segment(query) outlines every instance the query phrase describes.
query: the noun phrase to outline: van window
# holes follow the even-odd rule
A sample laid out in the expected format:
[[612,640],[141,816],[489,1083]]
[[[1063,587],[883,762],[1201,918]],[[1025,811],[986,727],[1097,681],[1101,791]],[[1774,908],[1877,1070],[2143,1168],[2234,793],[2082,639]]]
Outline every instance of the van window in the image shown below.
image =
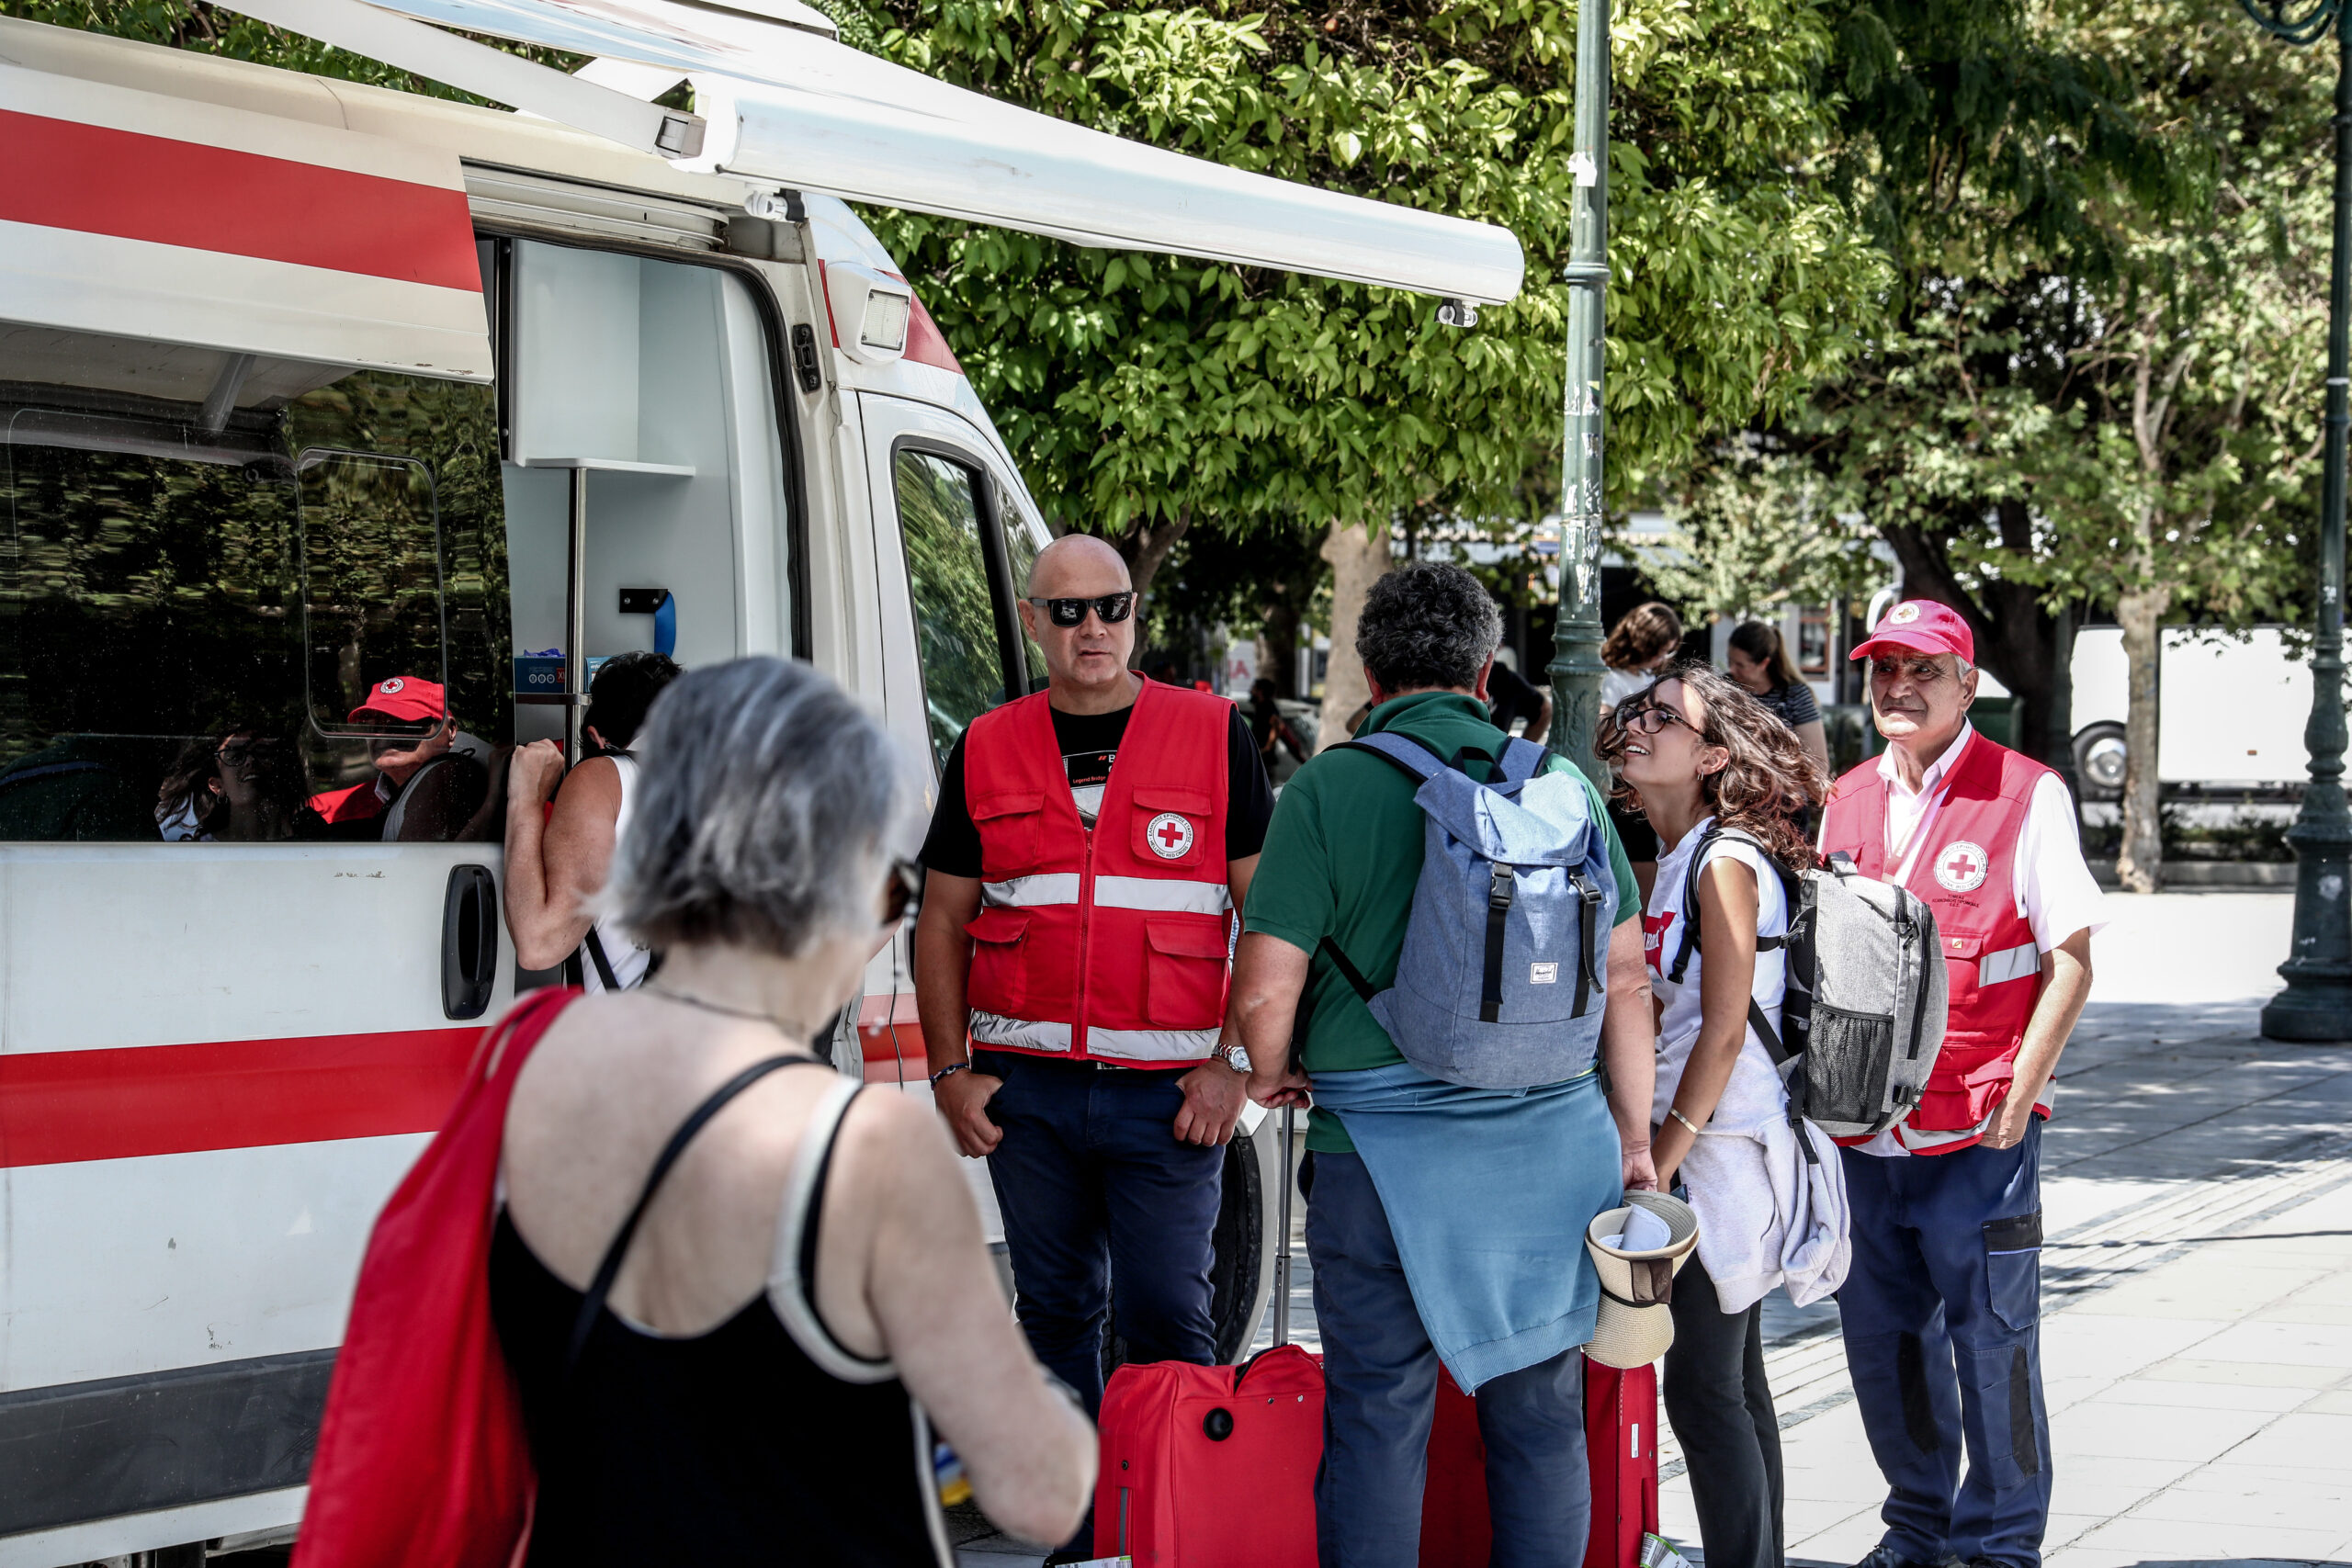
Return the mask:
[[[505,597],[493,399],[489,388],[0,323],[0,840],[232,841],[384,836],[389,804],[406,795],[402,838],[495,837],[489,761],[512,731],[501,650],[490,646],[485,601]],[[415,699],[440,686],[459,734],[417,720],[351,724],[357,694],[390,680]]]
[[902,446],[894,456],[893,475],[919,637],[919,652],[930,732],[941,768],[970,720],[1004,700],[1006,663],[984,544],[979,472],[968,466],[928,450]]
[[[989,478],[1008,562],[1009,580],[1013,595],[1023,595],[1036,558],[1050,539],[1043,526],[1025,517],[1017,501],[997,475],[990,473]],[[1041,649],[1024,635],[1018,639],[1032,691],[1043,688],[1047,679]]]

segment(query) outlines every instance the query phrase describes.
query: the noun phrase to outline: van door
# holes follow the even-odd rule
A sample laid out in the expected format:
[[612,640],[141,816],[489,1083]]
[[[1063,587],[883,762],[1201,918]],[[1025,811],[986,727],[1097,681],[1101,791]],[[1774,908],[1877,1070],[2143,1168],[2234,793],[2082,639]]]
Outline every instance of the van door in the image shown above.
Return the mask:
[[[894,728],[930,755],[935,780],[965,728],[982,712],[1046,684],[1042,656],[1020,629],[1014,606],[1048,535],[990,441],[951,411],[867,392],[861,397],[871,493],[875,496],[877,570],[888,604],[903,584],[905,632],[885,638]],[[1228,1149],[1211,1272],[1217,1354],[1229,1362],[1248,1351],[1272,1291],[1273,1211],[1283,1168],[1277,1118],[1266,1118],[1254,1136],[1238,1136]],[[897,943],[899,983],[887,1001],[870,987],[862,1018],[869,1079],[878,1066],[895,1069],[902,1082],[927,1094],[927,1061],[912,1003],[910,931]],[[991,1187],[978,1160],[963,1162],[994,1243],[1003,1234]],[[920,737],[903,716],[920,714]]]
[[497,907],[493,746],[506,728],[505,670],[483,611],[505,580],[492,388],[0,323],[0,1536],[299,1486],[360,1251],[378,1206],[438,1121],[483,1023],[512,994]]

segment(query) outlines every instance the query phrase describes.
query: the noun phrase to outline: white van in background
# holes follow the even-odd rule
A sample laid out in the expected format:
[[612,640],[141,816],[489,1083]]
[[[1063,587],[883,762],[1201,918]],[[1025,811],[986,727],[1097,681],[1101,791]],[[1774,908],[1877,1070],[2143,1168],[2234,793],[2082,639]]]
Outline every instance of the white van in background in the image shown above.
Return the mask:
[[[936,761],[976,713],[1030,686],[1012,592],[1046,534],[1004,446],[922,303],[843,197],[949,213],[1088,243],[1178,252],[1496,302],[1517,292],[1521,258],[1507,231],[1246,175],[1032,116],[855,54],[796,1],[415,0],[401,11],[598,57],[569,77],[357,0],[250,0],[252,14],[533,111],[513,115],[0,17],[0,112],[11,197],[0,234],[0,1568],[32,1568],[290,1534],[356,1263],[377,1208],[434,1129],[481,1032],[518,982],[498,915],[503,749],[573,730],[587,660],[666,641],[689,667],[764,651],[814,661]],[[373,780],[416,736],[359,713],[369,693],[433,682],[478,746],[397,829],[320,820],[305,800]],[[1267,1296],[1272,1133],[1234,1146],[1216,1240],[1219,1348],[1244,1349]],[[927,1093],[903,942],[878,957],[839,1056],[871,1080]],[[204,829],[186,808],[188,781],[219,774],[244,804]],[[700,117],[646,102],[691,75]]]
[[[2205,792],[2275,793],[2308,779],[2303,731],[2312,707],[2312,678],[2308,658],[2290,655],[2278,627],[2258,627],[2241,637],[2203,636],[2188,627],[2164,631],[2159,682],[2158,777],[2164,785],[2194,785]],[[2128,671],[2119,626],[2092,626],[2076,631],[2072,666],[2075,761],[2086,800],[2120,799],[2125,778]]]

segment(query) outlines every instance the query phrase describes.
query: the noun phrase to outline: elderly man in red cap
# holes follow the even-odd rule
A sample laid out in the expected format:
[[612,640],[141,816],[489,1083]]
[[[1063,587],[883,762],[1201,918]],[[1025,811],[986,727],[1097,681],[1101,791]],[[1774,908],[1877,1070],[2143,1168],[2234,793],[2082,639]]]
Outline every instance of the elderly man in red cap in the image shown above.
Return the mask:
[[480,812],[489,778],[481,760],[467,750],[481,743],[462,740],[454,719],[447,716],[444,686],[413,676],[392,676],[372,684],[363,703],[349,713],[348,723],[373,727],[431,726],[410,738],[372,739],[368,743],[377,776],[361,784],[311,796],[308,807],[324,822],[328,838],[368,840],[447,840],[469,835],[463,830]]
[[1888,750],[1839,779],[1826,808],[1821,849],[1850,855],[1861,872],[1906,887],[1933,908],[1951,988],[1946,1041],[1920,1101],[1894,1129],[1845,1151],[1854,1267],[1838,1296],[1846,1351],[1867,1434],[1891,1491],[1881,1514],[1887,1530],[1863,1568],[1948,1563],[2037,1568],[2052,1496],[2052,1452],[2039,1359],[2040,1123],[2050,1112],[2052,1073],[2091,987],[2090,937],[2104,922],[2100,895],[2082,857],[2075,803],[2056,773],[1976,733],[1967,716],[1979,685],[1970,626],[1948,606],[1919,599],[1897,604],[1851,657],[1869,660],[1871,711]]

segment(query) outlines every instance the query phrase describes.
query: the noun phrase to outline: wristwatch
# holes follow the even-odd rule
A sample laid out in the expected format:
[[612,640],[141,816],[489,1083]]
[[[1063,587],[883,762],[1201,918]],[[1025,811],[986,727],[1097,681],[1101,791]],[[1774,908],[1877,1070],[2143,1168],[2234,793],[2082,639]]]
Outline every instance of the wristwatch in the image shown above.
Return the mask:
[[1238,1043],[1221,1042],[1212,1049],[1211,1055],[1236,1072],[1247,1077],[1252,1070],[1252,1065],[1246,1047]]

